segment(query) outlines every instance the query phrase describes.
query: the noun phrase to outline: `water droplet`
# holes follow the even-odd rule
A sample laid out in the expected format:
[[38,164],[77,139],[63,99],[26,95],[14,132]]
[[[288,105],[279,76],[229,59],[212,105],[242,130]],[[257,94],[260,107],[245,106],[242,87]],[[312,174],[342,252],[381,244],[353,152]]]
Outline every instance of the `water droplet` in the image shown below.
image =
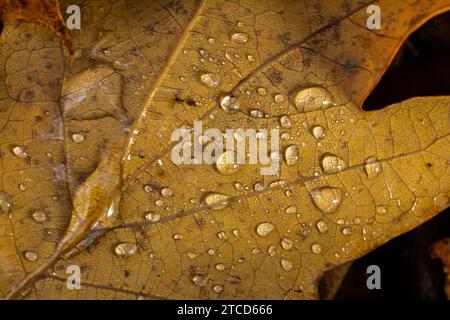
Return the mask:
[[205,196],[204,201],[204,203],[208,206],[212,206],[210,207],[214,210],[220,210],[226,208],[229,204],[229,196],[217,193],[210,193]]
[[276,253],[276,247],[274,245],[270,245],[272,246],[269,246],[267,251],[269,255],[269,256],[273,257]]
[[236,190],[241,191],[245,188],[244,187],[242,184],[243,183],[237,182],[234,184],[234,188],[235,186]]
[[263,87],[259,87],[257,90],[257,93],[262,96],[265,96],[267,93],[267,89]]
[[83,134],[77,133],[72,135],[72,139],[75,143],[79,143],[83,142],[85,138]]
[[211,73],[203,73],[205,74],[201,74],[200,78],[201,82],[207,86],[207,87],[211,87],[211,88],[219,86],[220,80],[218,77]]
[[365,160],[365,163],[364,168],[369,180],[370,179],[373,179],[379,175],[382,172],[382,168],[381,163],[379,163],[375,157],[370,157]]
[[146,192],[150,192],[154,190],[152,186],[148,185],[144,185],[144,191]]
[[150,221],[151,222],[156,222],[160,220],[160,215],[158,214],[153,213],[155,212],[148,212],[145,216],[146,220]]
[[269,186],[270,188],[281,187],[285,186],[287,184],[286,180],[276,180],[278,181],[274,181],[269,184]]
[[237,172],[239,168],[238,164],[235,163],[237,158],[234,152],[232,151],[226,151],[216,158],[215,162],[215,166],[218,172],[219,172],[224,175],[229,175],[233,174]]
[[241,234],[240,233],[239,229],[236,229],[232,230],[233,235],[236,237],[237,237]]
[[215,267],[216,269],[216,270],[220,271],[224,271],[225,269],[225,265],[220,263],[218,265],[217,263]]
[[44,223],[47,219],[47,215],[45,211],[41,209],[34,211],[31,216],[32,216],[33,220],[38,223]]
[[24,150],[22,147],[18,146],[17,146],[12,149],[12,150],[15,155],[20,158],[26,158],[28,155]]
[[253,186],[254,191],[259,192],[263,191],[264,189],[264,184],[261,180],[261,182],[256,182]]
[[312,129],[312,133],[315,138],[320,140],[325,138],[326,134],[326,129],[321,126],[314,126]]
[[281,261],[281,265],[284,270],[287,271],[291,271],[293,267],[292,261],[291,263],[289,260],[283,259]]
[[202,275],[194,275],[191,279],[194,284],[198,286],[204,286],[207,282],[207,277]]
[[12,203],[10,198],[8,194],[2,191],[0,191],[0,208],[1,212],[6,213],[7,213],[10,211],[12,207]]
[[38,256],[37,252],[33,251],[28,251],[24,253],[26,259],[32,262],[33,262],[37,261],[38,257]]
[[322,109],[326,108],[333,105],[333,98],[329,92],[325,88],[316,86],[315,87],[311,87],[303,89],[298,92],[295,97],[295,105],[300,112],[305,112]]
[[248,39],[248,35],[244,33],[233,33],[231,36],[231,40],[232,42],[238,44],[242,44],[240,45],[247,43]]
[[238,111],[240,106],[238,98],[230,95],[225,95],[221,100],[220,104],[222,109],[227,112],[231,113],[236,112]]
[[285,149],[284,154],[285,161],[287,165],[295,165],[299,160],[299,150],[297,145],[290,145]]
[[173,239],[176,240],[181,240],[182,239],[182,235],[178,233],[177,233],[173,235]]
[[187,255],[190,260],[191,258],[191,260],[196,258],[197,256],[197,254],[192,252],[188,252]]
[[260,110],[256,109],[253,109],[249,110],[249,113],[250,117],[257,118],[262,118],[264,117],[264,113]]
[[287,250],[291,250],[293,246],[293,241],[288,238],[283,238],[281,241],[281,245],[283,249]]
[[295,214],[297,211],[297,209],[295,205],[292,205],[290,206],[285,209],[285,213],[288,214]]
[[342,171],[347,168],[347,164],[345,160],[339,157],[329,154],[326,155],[322,157],[322,167],[325,173],[337,173]]
[[208,249],[207,253],[209,254],[207,255],[213,256],[215,253],[216,252],[215,249],[210,248],[211,249]]
[[260,249],[258,248],[254,248],[251,253],[253,254],[251,255],[255,255],[260,253]]
[[19,190],[24,191],[26,190],[26,186],[25,185],[21,183],[20,185],[19,183]]
[[160,199],[158,200],[156,200],[155,203],[156,206],[160,207],[164,205],[164,202]]
[[223,290],[223,286],[218,284],[214,285],[212,289],[213,289],[213,292],[218,294],[222,292]]
[[321,211],[325,213],[332,213],[336,211],[340,205],[342,201],[342,190],[338,188],[326,187],[322,187],[311,191],[312,199],[317,208]]
[[135,244],[129,243],[121,243],[117,245],[114,250],[117,256],[123,258],[127,258],[132,256],[136,254],[137,252],[137,247]]
[[326,222],[322,220],[319,220],[316,224],[316,226],[320,233],[324,233],[327,232],[328,228],[328,226]]
[[382,215],[386,214],[387,213],[387,209],[383,206],[379,205],[381,206],[377,206],[376,209],[376,213]]
[[249,54],[247,54],[247,57],[246,55],[248,61],[250,62],[254,62],[255,60],[253,56]]
[[256,231],[257,234],[262,237],[269,235],[274,229],[275,228],[273,224],[267,222],[263,222],[258,225]]
[[313,245],[312,243],[311,249],[314,254],[320,254],[322,251],[322,246],[320,244],[316,243],[314,243]]
[[278,103],[284,102],[285,98],[284,95],[280,94],[276,94],[274,98],[274,100],[277,104]]
[[161,191],[161,194],[162,196],[167,198],[168,197],[172,196],[173,195],[173,191],[169,188],[165,187],[167,188],[163,188]]
[[226,240],[228,239],[227,235],[224,231],[220,231],[222,232],[217,233],[217,237],[221,240]]
[[280,124],[282,128],[291,128],[291,124],[292,125],[290,117],[286,115],[285,115],[281,117],[280,118]]
[[348,236],[352,234],[352,229],[350,227],[346,227],[342,229],[342,234]]

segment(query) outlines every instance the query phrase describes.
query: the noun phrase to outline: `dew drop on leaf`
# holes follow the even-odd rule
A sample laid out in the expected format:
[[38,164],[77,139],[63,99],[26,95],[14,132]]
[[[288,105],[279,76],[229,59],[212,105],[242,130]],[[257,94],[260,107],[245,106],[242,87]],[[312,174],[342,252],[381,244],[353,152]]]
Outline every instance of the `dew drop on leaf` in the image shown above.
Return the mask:
[[271,223],[267,222],[263,222],[258,225],[256,231],[257,234],[262,237],[269,235],[274,229],[274,225]]
[[312,133],[315,138],[319,140],[324,139],[326,134],[326,129],[321,126],[314,126],[312,129]]
[[291,239],[287,238],[283,238],[281,241],[281,247],[286,250],[291,250],[293,246],[293,241]]
[[291,271],[293,267],[292,261],[291,263],[289,260],[283,259],[281,261],[281,265],[284,270],[287,271]]
[[229,206],[229,199],[230,197],[226,195],[217,193],[208,193],[204,198],[204,203],[209,206],[214,210],[220,210]]
[[212,289],[213,289],[213,292],[218,294],[222,292],[223,290],[223,286],[219,284],[215,284],[217,285],[214,285]]
[[37,210],[32,213],[32,217],[35,222],[40,223],[44,223],[47,219],[47,215],[45,211],[41,209],[40,209],[38,210]]
[[226,95],[221,99],[220,104],[221,108],[225,111],[231,113],[233,113],[238,111],[240,106],[239,99],[236,97],[230,95]]
[[324,233],[327,232],[328,228],[328,224],[324,221],[323,220],[319,220],[316,224],[316,226],[320,233]]
[[299,160],[299,153],[298,146],[296,145],[290,145],[286,147],[284,151],[284,158],[287,165],[292,166],[290,165],[295,165]]
[[207,282],[207,277],[203,275],[194,275],[191,279],[194,284],[198,286],[204,286]]
[[84,135],[77,133],[72,135],[72,140],[76,143],[80,143],[84,141],[85,139]]
[[132,256],[136,254],[137,252],[137,246],[134,244],[125,242],[117,245],[114,250],[117,256],[121,258],[127,258]]
[[382,167],[380,163],[377,161],[376,157],[368,157],[365,161],[364,169],[368,178],[369,179],[373,179],[377,177],[382,171]]
[[15,156],[19,157],[20,158],[26,158],[28,155],[21,146],[17,146],[12,149],[12,150]]
[[328,155],[323,156],[321,162],[323,170],[326,173],[337,173],[347,168],[347,164],[345,160],[339,157],[330,154],[326,154]]
[[248,39],[248,35],[244,33],[233,33],[230,38],[233,43],[239,44],[241,45],[247,43]]
[[38,257],[38,254],[34,251],[27,251],[24,253],[26,260],[27,258],[27,260],[32,262],[37,261]]
[[226,151],[216,158],[215,163],[215,167],[217,171],[224,175],[229,175],[233,174],[237,172],[239,168],[239,165],[235,163],[236,161],[235,162],[236,157],[233,151]]
[[286,115],[280,117],[280,124],[282,128],[291,128],[291,124],[292,125],[290,117]]
[[4,213],[8,213],[11,209],[12,207],[12,202],[9,196],[6,192],[0,191],[0,211]]
[[220,82],[220,79],[215,75],[211,73],[204,73],[200,75],[200,79],[202,83],[208,87],[213,88],[218,86]]
[[156,222],[160,220],[160,215],[153,212],[148,212],[147,214],[146,212],[145,219],[151,222]]
[[314,243],[313,245],[312,243],[311,250],[314,254],[320,254],[322,251],[322,246],[320,244],[316,243]]
[[324,213],[332,213],[336,211],[340,205],[342,201],[342,190],[339,188],[326,187],[322,187],[311,191],[311,196],[314,203],[317,208]]
[[315,86],[306,88],[299,91],[295,96],[295,105],[300,112],[305,112],[317,110],[324,109],[334,104],[333,102],[333,98],[329,91],[322,87]]

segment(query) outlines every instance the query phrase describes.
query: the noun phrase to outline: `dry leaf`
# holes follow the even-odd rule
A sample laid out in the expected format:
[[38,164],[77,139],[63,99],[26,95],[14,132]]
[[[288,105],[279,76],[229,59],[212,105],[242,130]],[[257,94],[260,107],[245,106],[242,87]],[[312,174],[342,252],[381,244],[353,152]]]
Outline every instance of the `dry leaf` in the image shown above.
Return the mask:
[[[308,2],[286,1],[235,3],[210,1],[206,2],[85,1],[81,6],[83,21],[81,33],[72,34],[77,59],[68,67],[59,45],[47,31],[30,24],[6,25],[2,35],[1,74],[0,136],[2,157],[1,195],[0,289],[5,297],[101,299],[165,298],[238,299],[306,299],[317,298],[317,283],[323,272],[361,256],[389,240],[417,226],[449,206],[450,97],[414,98],[372,113],[361,111],[362,102],[378,81],[405,38],[429,18],[450,8],[448,1],[377,1],[383,13],[382,30],[366,30],[367,8],[373,1]],[[261,165],[242,165],[232,170],[216,165],[176,165],[171,161],[172,131],[180,127],[191,128],[195,120],[203,120],[203,128],[234,129],[280,129],[283,154],[279,176],[260,176]],[[69,290],[65,287],[67,266],[76,264],[82,268],[81,290]]]

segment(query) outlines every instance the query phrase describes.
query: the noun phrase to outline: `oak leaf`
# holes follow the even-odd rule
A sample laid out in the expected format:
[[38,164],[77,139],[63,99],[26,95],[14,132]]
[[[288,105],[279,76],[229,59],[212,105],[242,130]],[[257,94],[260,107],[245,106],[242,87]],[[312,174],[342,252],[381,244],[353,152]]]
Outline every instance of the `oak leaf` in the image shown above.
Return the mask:
[[[317,284],[323,272],[359,257],[432,217],[449,206],[450,97],[413,98],[378,111],[362,112],[361,105],[380,78],[405,38],[426,20],[450,8],[448,1],[304,1],[251,1],[244,3],[217,1],[96,1],[80,3],[83,19],[82,31],[71,33],[76,59],[69,66],[60,45],[47,31],[31,24],[6,24],[2,36],[0,91],[1,192],[0,291],[7,298],[25,297],[29,299],[61,298],[96,299],[170,298],[233,299],[317,299]],[[204,128],[233,129],[280,129],[283,158],[278,176],[260,176],[261,165],[240,165],[231,169],[209,164],[173,164],[171,132],[179,128],[192,129],[195,120],[202,120]],[[380,31],[366,29],[367,6],[377,4],[384,14]],[[82,271],[81,290],[68,290],[65,285],[68,265],[79,265]]]

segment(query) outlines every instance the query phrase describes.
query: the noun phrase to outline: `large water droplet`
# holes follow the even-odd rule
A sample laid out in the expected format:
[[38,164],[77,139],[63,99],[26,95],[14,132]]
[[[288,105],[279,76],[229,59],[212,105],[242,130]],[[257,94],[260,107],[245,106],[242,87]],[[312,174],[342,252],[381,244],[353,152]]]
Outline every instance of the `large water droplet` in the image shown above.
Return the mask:
[[332,213],[336,211],[340,205],[342,201],[342,190],[339,188],[326,187],[322,187],[311,191],[311,196],[316,207],[321,211],[325,213]]
[[75,143],[79,143],[83,142],[85,138],[83,134],[77,133],[72,135],[72,139]]
[[225,208],[229,206],[229,201],[230,197],[226,195],[217,193],[210,193],[205,196],[204,201],[205,204],[211,207],[211,209],[216,210],[220,210]]
[[12,206],[12,202],[8,194],[2,191],[0,191],[0,211],[4,213],[8,213],[11,210]]
[[243,44],[247,43],[248,39],[248,35],[244,33],[233,33],[230,38],[233,43],[239,44]]
[[47,219],[47,215],[45,211],[41,209],[34,211],[31,216],[32,216],[33,220],[38,223],[44,223]]
[[290,145],[286,147],[284,151],[284,155],[285,161],[287,165],[295,165],[299,160],[299,150],[297,145]]
[[370,157],[365,160],[365,163],[364,168],[369,180],[377,177],[382,171],[382,167],[380,162],[377,161],[376,157]]
[[218,77],[211,73],[204,73],[200,75],[200,79],[202,83],[208,87],[212,87],[211,88],[219,86],[220,80]]
[[256,231],[257,234],[262,237],[269,235],[274,229],[275,228],[273,224],[268,222],[263,222],[258,225]]
[[114,250],[117,256],[123,258],[127,258],[132,256],[136,254],[137,252],[137,247],[135,244],[129,243],[121,243],[117,245]]
[[221,99],[220,104],[221,108],[225,111],[231,113],[237,112],[238,111],[240,106],[238,98],[230,95],[226,95]]
[[334,105],[332,96],[329,91],[322,87],[315,86],[300,90],[295,97],[295,105],[300,112],[305,112],[323,109],[328,107]]
[[226,175],[230,175],[233,174],[238,171],[239,167],[235,162],[237,161],[237,157],[233,151],[226,151],[216,158],[215,162],[215,166],[217,170],[218,171],[222,174]]
[[345,160],[339,157],[329,154],[328,154],[322,157],[322,167],[325,173],[336,173],[340,172],[346,168],[347,168],[347,164]]

